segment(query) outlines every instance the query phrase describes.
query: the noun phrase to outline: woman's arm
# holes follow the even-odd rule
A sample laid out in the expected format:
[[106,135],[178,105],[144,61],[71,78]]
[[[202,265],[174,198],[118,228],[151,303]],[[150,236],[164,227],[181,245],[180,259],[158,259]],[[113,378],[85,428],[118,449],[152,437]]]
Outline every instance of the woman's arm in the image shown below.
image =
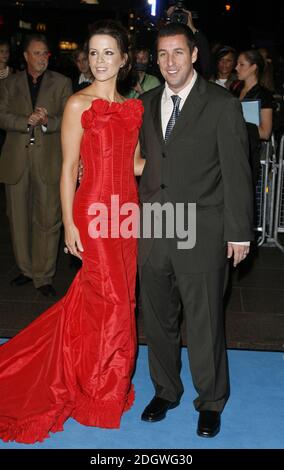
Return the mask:
[[80,251],[84,251],[83,250],[78,229],[74,224],[73,217],[73,202],[75,193],[78,174],[78,169],[80,154],[80,145],[83,132],[81,124],[81,117],[83,110],[82,101],[75,95],[68,100],[64,111],[61,130],[61,138],[63,157],[62,171],[60,185],[61,201],[63,217],[63,221],[65,232],[65,243],[70,253],[81,259]]
[[139,142],[138,143],[135,150],[134,157],[134,175],[137,176],[141,176],[143,171],[146,160],[145,159],[141,157],[140,145]]
[[272,112],[273,112],[271,108],[264,108],[262,109],[261,110],[260,120],[260,124],[258,127],[260,138],[264,140],[268,140],[270,138],[272,131]]

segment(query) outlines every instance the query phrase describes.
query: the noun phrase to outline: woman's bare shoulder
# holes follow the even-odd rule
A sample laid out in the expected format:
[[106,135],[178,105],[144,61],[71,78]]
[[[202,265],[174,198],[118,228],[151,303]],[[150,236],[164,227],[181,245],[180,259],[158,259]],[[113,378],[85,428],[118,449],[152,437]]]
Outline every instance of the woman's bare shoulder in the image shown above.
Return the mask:
[[86,90],[82,90],[74,94],[69,98],[67,103],[68,107],[71,111],[83,111],[89,108],[90,107],[93,100],[97,97],[87,92],[83,92]]

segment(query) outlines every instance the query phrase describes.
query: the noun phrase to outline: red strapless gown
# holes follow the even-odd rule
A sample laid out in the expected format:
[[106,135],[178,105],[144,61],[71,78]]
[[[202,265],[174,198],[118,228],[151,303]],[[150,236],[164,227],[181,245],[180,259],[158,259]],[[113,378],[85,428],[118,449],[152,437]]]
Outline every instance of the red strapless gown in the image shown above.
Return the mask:
[[102,202],[109,208],[112,194],[119,196],[120,205],[125,202],[138,202],[136,182],[133,171],[133,158],[142,118],[143,106],[139,100],[131,99],[120,104],[98,99],[82,114],[83,135],[81,149],[81,156],[84,166],[84,175],[74,201],[74,220],[79,230],[84,249],[82,269],[78,273],[64,298],[47,310],[9,342],[0,347],[0,438],[5,441],[12,440],[25,443],[32,443],[49,437],[49,432],[63,431],[63,424],[70,416],[84,425],[118,429],[123,412],[130,408],[134,400],[134,392],[131,380],[136,355],[135,294],[137,244],[136,238],[91,238],[88,233],[89,224],[95,215],[88,215],[88,209],[93,202]]

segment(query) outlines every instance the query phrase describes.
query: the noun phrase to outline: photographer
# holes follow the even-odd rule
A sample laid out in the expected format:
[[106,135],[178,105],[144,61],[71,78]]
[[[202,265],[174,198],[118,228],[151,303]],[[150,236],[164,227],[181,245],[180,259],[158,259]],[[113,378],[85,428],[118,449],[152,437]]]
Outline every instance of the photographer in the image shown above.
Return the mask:
[[148,49],[144,47],[138,47],[135,52],[135,64],[133,72],[134,84],[131,89],[125,96],[128,98],[138,98],[141,94],[154,88],[160,85],[160,82],[157,77],[153,75],[148,73],[148,71],[150,60],[150,53]]
[[171,22],[182,23],[186,24],[190,28],[193,33],[196,46],[198,50],[198,58],[196,63],[195,68],[204,78],[209,80],[213,73],[213,63],[210,49],[208,41],[205,35],[199,30],[195,27],[192,16],[191,12],[182,7],[184,2],[180,2],[176,2],[176,4],[169,7],[166,12],[167,16],[167,22]]

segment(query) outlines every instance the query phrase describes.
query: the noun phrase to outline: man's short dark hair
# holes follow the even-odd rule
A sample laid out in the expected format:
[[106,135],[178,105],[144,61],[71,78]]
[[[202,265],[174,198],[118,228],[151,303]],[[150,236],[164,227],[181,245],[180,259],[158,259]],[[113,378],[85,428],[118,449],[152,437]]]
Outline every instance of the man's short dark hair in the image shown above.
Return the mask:
[[150,56],[150,50],[146,47],[142,45],[138,46],[135,49],[135,53],[143,52],[147,52]]
[[195,46],[195,44],[194,35],[192,31],[187,25],[179,23],[168,23],[159,30],[158,33],[156,41],[156,47],[157,49],[159,39],[164,37],[168,37],[172,36],[181,35],[185,36],[190,52],[192,52]]
[[27,51],[28,48],[32,41],[36,41],[44,43],[49,50],[49,47],[48,42],[46,38],[43,34],[31,34],[26,36],[24,42],[23,46],[23,50],[24,52]]

